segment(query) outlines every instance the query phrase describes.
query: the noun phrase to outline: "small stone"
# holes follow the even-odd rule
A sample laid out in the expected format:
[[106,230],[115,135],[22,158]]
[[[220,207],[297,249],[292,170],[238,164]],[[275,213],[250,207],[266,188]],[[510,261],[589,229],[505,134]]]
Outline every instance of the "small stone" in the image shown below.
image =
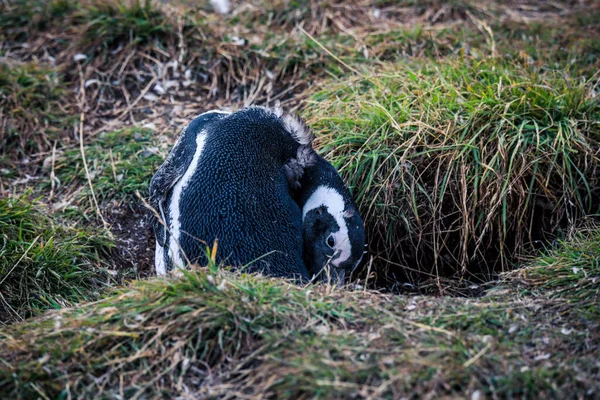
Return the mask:
[[152,122],[151,122],[143,125],[142,128],[151,130],[156,131],[157,129],[156,124]]
[[87,59],[87,56],[85,54],[79,53],[75,55],[74,54],[73,60],[76,62],[82,61]]
[[214,10],[221,14],[226,14],[230,12],[231,6],[230,0],[210,0],[212,6],[213,6]]
[[165,88],[159,83],[156,83],[153,89],[153,91],[161,95],[165,94],[166,92]]
[[149,101],[153,101],[153,102],[158,100],[160,98],[154,94],[150,93],[148,93],[142,97],[144,98],[144,99]]

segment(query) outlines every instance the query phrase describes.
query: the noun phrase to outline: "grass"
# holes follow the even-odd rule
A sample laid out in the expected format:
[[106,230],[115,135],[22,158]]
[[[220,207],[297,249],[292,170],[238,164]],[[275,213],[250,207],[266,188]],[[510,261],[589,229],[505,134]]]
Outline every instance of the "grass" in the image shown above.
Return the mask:
[[544,255],[537,258],[524,268],[508,273],[509,278],[523,282],[529,289],[535,292],[540,291],[546,292],[550,297],[563,299],[576,306],[578,311],[586,318],[593,320],[600,320],[600,250],[600,229],[593,224],[591,227],[581,228],[575,231],[569,239],[560,241]]
[[[64,83],[60,86],[78,93],[80,81],[96,83],[86,90],[86,122],[92,125],[109,115],[118,116],[156,77],[161,85],[174,87],[158,97],[163,103],[168,95],[189,103],[201,97],[221,99],[233,104],[270,102],[277,98],[295,107],[313,81],[331,75],[342,77],[347,71],[309,36],[314,38],[346,63],[378,66],[381,61],[394,62],[412,58],[423,59],[461,55],[481,59],[490,55],[528,60],[542,66],[566,68],[572,73],[592,77],[598,66],[598,41],[593,39],[596,27],[594,16],[600,12],[593,2],[564,11],[559,3],[552,5],[534,4],[525,9],[529,20],[519,19],[510,7],[500,2],[487,3],[485,7],[473,1],[415,3],[407,0],[391,7],[377,0],[367,0],[348,3],[323,2],[317,7],[312,3],[287,1],[261,2],[226,16],[216,15],[206,7],[185,7],[146,0],[125,1],[121,0],[73,2],[69,0],[21,1],[0,4],[0,33],[8,42],[3,52],[24,60],[47,60],[50,55],[60,67]],[[73,57],[82,53],[88,58],[74,63]],[[307,35],[294,27],[301,21]],[[560,11],[565,15],[559,18],[553,16]],[[378,9],[382,10],[378,18],[373,12]],[[25,132],[36,131],[30,125]],[[71,95],[72,109],[76,99]],[[405,21],[413,24],[407,29]]]
[[151,0],[136,0],[129,3],[120,0],[113,2],[95,2],[84,13],[86,25],[85,34],[86,40],[97,45],[99,41],[104,48],[113,48],[124,42],[134,41],[142,43],[161,36],[172,34],[173,28],[165,20],[163,15]]
[[[593,219],[598,206],[598,79],[598,2],[483,2],[468,0],[419,2],[368,0],[305,2],[285,0],[244,2],[229,15],[214,14],[208,2],[18,0],[0,3],[0,134],[2,138],[0,181],[0,320],[13,324],[0,329],[0,393],[17,398],[208,398],[597,398],[599,391],[598,228],[564,230],[582,216]],[[309,117],[323,153],[339,167],[351,185],[366,218],[376,283],[388,289],[409,286],[405,281],[432,278],[417,288],[437,297],[383,294],[358,285],[339,290],[325,285],[298,287],[279,280],[230,273],[209,265],[176,278],[135,281],[121,287],[107,277],[115,271],[124,276],[145,275],[151,268],[150,228],[138,208],[137,191],[144,196],[149,179],[181,125],[205,109],[271,103],[277,100]],[[83,149],[99,207],[93,203],[73,123],[84,112]],[[471,281],[520,264],[526,267],[502,274],[499,282],[474,285]],[[96,229],[98,208],[116,238]],[[469,299],[439,294],[477,295]],[[134,128],[152,123],[156,130]]]
[[434,62],[418,62],[380,67],[377,71],[365,70],[364,78],[353,77],[331,85],[315,95],[305,114],[317,133],[321,152],[335,164],[353,190],[366,221],[371,251],[389,264],[389,274],[402,274],[397,264],[413,269],[430,276],[451,275],[469,278],[471,273],[486,275],[510,268],[513,260],[559,233],[560,228],[584,215],[598,213],[600,205],[597,169],[600,160],[597,151],[600,141],[600,103],[592,94],[595,82],[572,78],[562,72],[491,59],[477,60],[458,58]]
[[45,309],[68,306],[76,302],[95,298],[99,289],[111,282],[102,266],[101,256],[106,254],[111,242],[107,236],[89,227],[85,229],[65,226],[48,215],[48,210],[24,197],[10,197],[0,199],[0,238],[2,244],[0,248],[0,325],[37,315]]
[[7,38],[18,41],[28,40],[40,32],[47,32],[68,27],[76,27],[82,36],[78,43],[88,49],[92,46],[100,46],[105,49],[110,47],[117,46],[123,42],[134,41],[141,43],[166,34],[171,34],[172,27],[165,23],[163,16],[153,1],[149,0],[117,0],[105,2],[92,0],[88,1],[58,0],[43,1],[37,0],[19,0],[2,5],[2,17],[0,17],[0,24]]
[[69,0],[31,1],[29,0],[16,0],[2,5],[0,16],[0,26],[5,30],[13,30],[13,37],[27,38],[26,31],[37,30],[46,30],[54,25],[54,21],[59,21],[63,18],[73,13],[77,5],[77,1]]
[[[144,194],[148,191],[149,180],[164,158],[162,145],[152,135],[150,129],[140,128],[130,128],[101,134],[94,142],[84,147],[84,151],[91,180],[99,203],[118,203],[137,200],[137,193]],[[56,191],[56,196],[70,198],[68,209],[83,216],[94,213],[93,204],[81,153],[80,148],[71,148],[63,151],[56,156],[54,174],[58,183]],[[46,180],[38,189],[47,193],[50,188],[50,183]]]
[[68,95],[65,89],[60,72],[36,62],[28,63],[13,62],[0,59],[0,143],[3,157],[8,153],[19,158],[26,157],[52,146],[52,142],[58,139],[70,119],[68,113],[69,107],[65,99]]
[[[279,99],[292,104],[307,95],[310,84],[312,94],[325,84],[329,92],[314,94],[315,101],[349,101],[359,108],[365,100],[376,104],[367,117],[374,119],[365,132],[378,132],[379,123],[389,125],[385,113],[404,121],[427,121],[434,130],[449,128],[456,139],[442,139],[443,144],[426,142],[438,134],[432,131],[420,136],[434,152],[422,159],[429,171],[416,184],[433,183],[437,192],[432,198],[426,187],[416,190],[406,181],[398,192],[378,190],[387,178],[391,183],[400,176],[392,164],[398,160],[397,138],[380,137],[387,147],[378,149],[374,158],[362,158],[365,164],[394,153],[387,163],[362,181],[352,182],[369,213],[388,204],[386,215],[370,227],[376,253],[391,264],[411,264],[434,276],[466,272],[484,258],[483,275],[490,275],[498,264],[507,269],[521,242],[536,243],[554,235],[545,228],[553,193],[542,193],[541,206],[536,190],[555,190],[559,176],[567,180],[550,221],[594,211],[596,193],[587,173],[593,169],[596,156],[587,164],[595,145],[597,103],[594,99],[599,44],[594,35],[599,8],[593,3],[572,7],[558,3],[526,6],[516,13],[505,3],[466,1],[386,4],[373,0],[346,3],[326,2],[319,5],[280,0],[243,8],[227,16],[216,15],[206,7],[193,8],[148,1],[75,2],[55,0],[48,2],[33,1],[2,4],[1,32],[7,40],[6,54],[23,59],[44,59],[43,48],[60,67],[51,70],[58,78],[51,90],[32,89],[40,99],[53,99],[72,91],[79,94],[65,99],[68,114],[81,105],[72,102],[83,93],[86,127],[96,130],[108,118],[142,118],[146,110],[161,109],[174,101],[191,105],[204,96],[237,105]],[[80,157],[68,137],[57,137],[29,121],[8,134],[17,151],[2,156],[8,162],[34,155],[34,168],[46,159],[57,139],[61,162],[56,171],[61,183],[74,181],[76,185],[63,185],[63,195],[84,185]],[[154,161],[135,165],[115,165],[96,143],[88,148],[102,201],[115,194],[120,200],[143,188]],[[493,176],[518,177],[516,194],[509,179],[491,190],[500,200],[478,193],[468,200],[479,206],[470,216],[455,196],[462,171],[431,172],[435,165],[467,166],[475,158],[490,155],[494,142],[510,153],[497,155],[490,164],[475,164],[476,171],[466,171],[466,189],[487,191],[486,185],[499,183]],[[591,143],[568,141],[555,152],[548,141],[533,145],[531,132],[537,127],[541,133],[575,130]],[[368,75],[359,89],[337,94],[336,86],[318,79],[343,80],[349,67]],[[25,96],[14,99],[12,108],[35,113],[57,108],[54,101],[29,104]],[[474,142],[466,139],[490,137],[491,122],[485,128],[485,119],[504,124],[498,128],[498,141]],[[532,153],[531,165],[506,163],[520,153],[519,145]],[[384,92],[362,97],[360,90],[380,89],[391,84],[399,97]],[[397,116],[398,108],[412,106],[423,90],[427,97],[418,112],[403,109]],[[556,161],[552,182],[542,182],[543,167]],[[69,126],[50,115],[41,122],[50,129]],[[396,250],[390,244],[397,232],[410,234]],[[412,204],[403,204],[402,218],[395,214],[408,190]],[[355,159],[342,161],[357,171],[367,168]],[[522,215],[511,221],[511,211],[526,203]],[[416,254],[408,254],[403,243],[411,245],[418,241]],[[78,206],[89,196],[85,187],[77,198]],[[329,109],[338,118],[347,118],[346,111]],[[568,196],[574,196],[575,210],[565,206]],[[410,81],[416,79],[437,81],[428,86]],[[317,122],[316,129],[330,129],[325,120]],[[174,88],[158,94],[155,84]],[[72,57],[82,52],[87,58],[76,63]],[[396,174],[373,181],[374,174]],[[385,193],[384,202],[367,203]],[[343,154],[331,153],[340,166]],[[124,168],[123,181],[113,167]],[[430,220],[420,221],[422,212],[431,214]],[[450,159],[452,153],[460,153],[458,163]],[[144,100],[147,93],[155,97],[150,104]],[[519,229],[535,219],[535,227]],[[490,205],[492,213],[484,215],[480,212]],[[47,22],[37,14],[54,16]],[[480,146],[476,151],[465,150],[470,145]],[[509,135],[511,129],[521,129],[519,134]],[[436,93],[435,85],[449,93]],[[395,75],[382,78],[378,71]],[[438,217],[442,214],[450,216],[443,222]],[[453,222],[463,219],[463,228]],[[33,81],[43,83],[39,74]],[[557,85],[550,91],[543,86]],[[302,30],[295,27],[302,20]]]
[[392,296],[363,291],[341,290],[323,285],[300,288],[282,281],[203,268],[187,273],[182,278],[133,282],[128,288],[118,289],[103,300],[70,310],[64,309],[0,331],[0,360],[6,367],[0,371],[0,388],[5,393],[26,398],[39,395],[50,397],[144,397],[190,395],[196,397],[227,398],[246,396],[298,398],[396,398],[402,396],[479,396],[506,398],[561,398],[567,392],[575,398],[593,396],[598,389],[594,374],[600,336],[599,319],[581,319],[578,306],[541,288],[534,294],[509,281],[483,298],[473,299]]

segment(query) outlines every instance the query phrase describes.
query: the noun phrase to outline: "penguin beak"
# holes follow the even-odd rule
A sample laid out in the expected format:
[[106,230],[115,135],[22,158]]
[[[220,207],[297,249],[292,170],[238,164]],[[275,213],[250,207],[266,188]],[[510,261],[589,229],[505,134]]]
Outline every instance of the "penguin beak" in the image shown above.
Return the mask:
[[320,272],[312,277],[311,282],[319,281],[324,282],[329,282],[334,283],[336,287],[341,287],[344,285],[346,272],[345,269],[339,269],[335,267],[328,263]]
[[336,283],[336,286],[341,287],[344,285],[345,281],[345,272],[347,272],[343,269],[339,269],[333,268],[332,278],[335,278],[333,279]]

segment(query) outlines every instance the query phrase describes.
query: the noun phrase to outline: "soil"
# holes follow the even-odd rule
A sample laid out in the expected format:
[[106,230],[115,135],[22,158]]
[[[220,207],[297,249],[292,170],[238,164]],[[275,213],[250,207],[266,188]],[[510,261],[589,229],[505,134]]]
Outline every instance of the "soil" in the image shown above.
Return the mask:
[[118,272],[125,277],[138,278],[148,277],[154,275],[154,235],[150,212],[140,204],[123,204],[118,204],[113,208],[107,207],[104,212],[104,216],[110,226],[110,230],[115,237],[115,246],[111,253],[112,259]]

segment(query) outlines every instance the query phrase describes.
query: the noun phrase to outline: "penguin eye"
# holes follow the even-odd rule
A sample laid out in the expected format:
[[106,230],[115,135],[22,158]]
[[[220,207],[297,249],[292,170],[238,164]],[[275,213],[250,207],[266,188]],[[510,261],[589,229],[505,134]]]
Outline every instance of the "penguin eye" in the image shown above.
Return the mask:
[[327,239],[327,245],[331,248],[333,248],[335,244],[335,240],[332,234],[331,236],[331,233]]

